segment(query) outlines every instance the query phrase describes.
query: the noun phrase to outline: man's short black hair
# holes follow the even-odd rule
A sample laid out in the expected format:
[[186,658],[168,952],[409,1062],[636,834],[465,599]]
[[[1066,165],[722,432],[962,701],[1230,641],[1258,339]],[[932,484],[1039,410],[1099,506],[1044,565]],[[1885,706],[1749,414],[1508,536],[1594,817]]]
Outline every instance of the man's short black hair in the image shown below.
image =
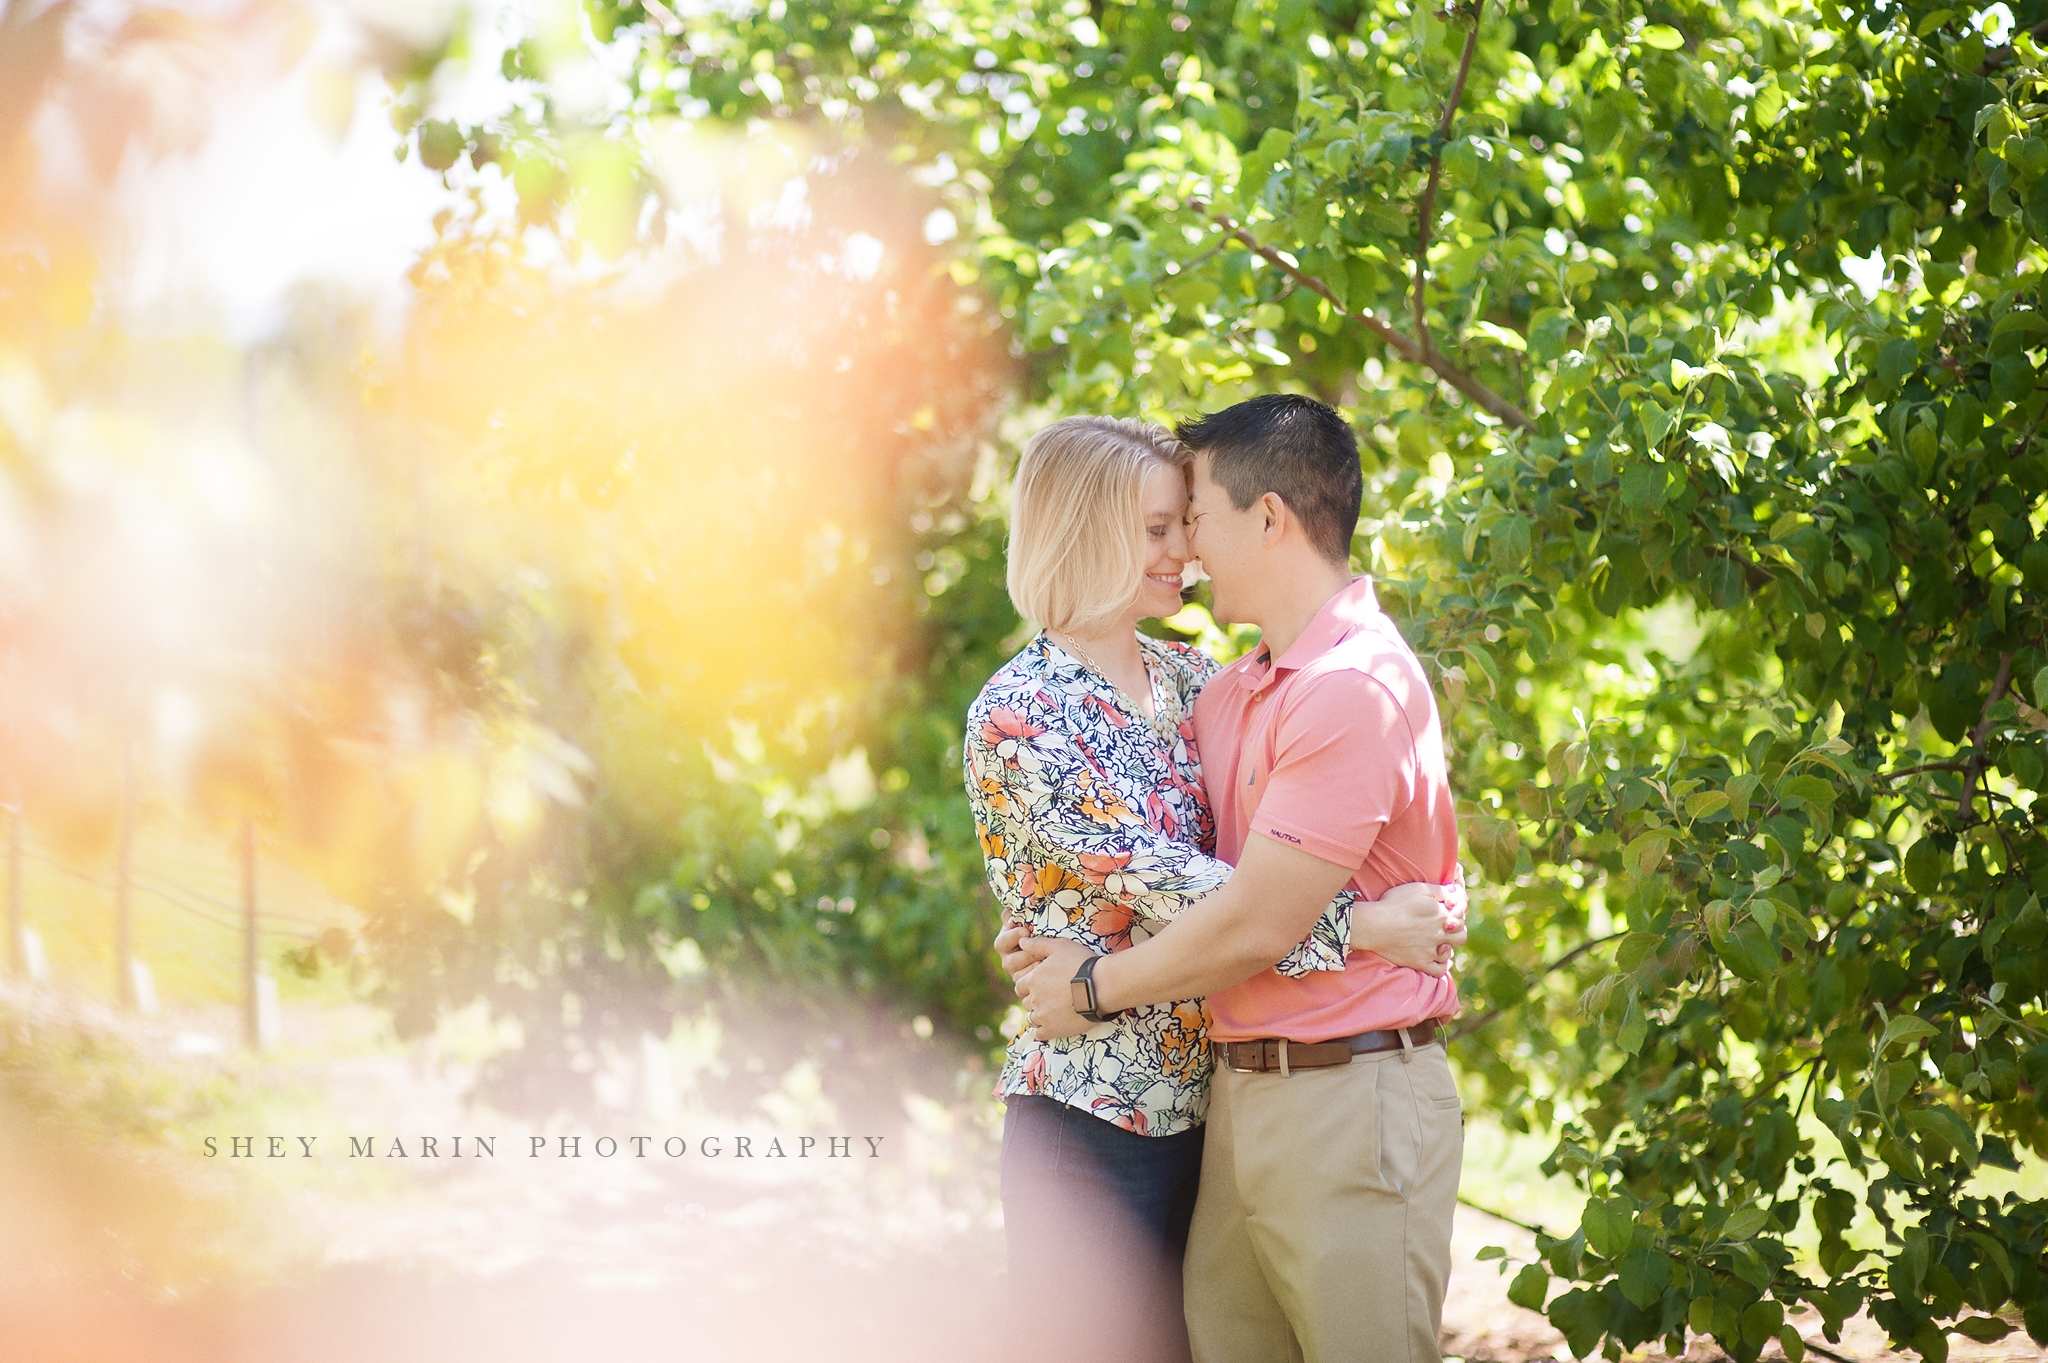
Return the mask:
[[1179,425],[1175,433],[1182,442],[1209,461],[1209,476],[1228,493],[1235,508],[1243,510],[1268,491],[1276,493],[1301,522],[1310,543],[1325,557],[1339,564],[1348,563],[1350,542],[1359,520],[1362,496],[1362,475],[1356,436],[1338,412],[1308,396],[1269,393]]

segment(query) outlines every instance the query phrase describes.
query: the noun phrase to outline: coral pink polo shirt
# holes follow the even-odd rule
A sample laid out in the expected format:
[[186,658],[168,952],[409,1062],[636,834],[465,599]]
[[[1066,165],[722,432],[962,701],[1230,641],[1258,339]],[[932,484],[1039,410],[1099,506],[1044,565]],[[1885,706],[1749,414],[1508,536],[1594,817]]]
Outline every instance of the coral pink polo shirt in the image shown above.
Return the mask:
[[[1219,857],[1236,864],[1251,833],[1260,834],[1324,860],[1359,868],[1349,884],[1371,899],[1406,881],[1448,882],[1457,876],[1457,827],[1434,696],[1420,663],[1390,620],[1378,609],[1369,578],[1360,577],[1328,603],[1274,666],[1263,646],[1214,676],[1200,694],[1194,712],[1205,785],[1216,820]],[[1459,1007],[1456,984],[1354,949],[1344,969],[1289,979],[1270,969],[1207,998],[1212,1037],[1223,1041],[1282,1036],[1305,1044],[1454,1015]]]

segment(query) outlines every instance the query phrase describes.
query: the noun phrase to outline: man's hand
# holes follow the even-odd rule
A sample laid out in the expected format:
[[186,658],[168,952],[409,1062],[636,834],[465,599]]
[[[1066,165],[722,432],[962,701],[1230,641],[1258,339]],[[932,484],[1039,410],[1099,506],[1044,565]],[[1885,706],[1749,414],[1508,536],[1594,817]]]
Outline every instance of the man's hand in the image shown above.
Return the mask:
[[1034,962],[1018,980],[1018,990],[1035,1037],[1041,1041],[1081,1034],[1094,1026],[1073,1010],[1071,982],[1082,963],[1094,954],[1076,941],[1034,935],[1019,942],[1019,950]]
[[1019,977],[1035,964],[1035,959],[1021,950],[1021,945],[1030,935],[1029,926],[1005,920],[1005,925],[994,940],[993,946],[1000,958],[1001,967],[1011,978],[1020,996],[1024,991]]
[[1438,977],[1447,973],[1453,962],[1455,949],[1466,941],[1465,892],[1461,881],[1448,886],[1422,882],[1396,886],[1376,901],[1354,905],[1350,945],[1355,949],[1373,952],[1394,965],[1416,969]]

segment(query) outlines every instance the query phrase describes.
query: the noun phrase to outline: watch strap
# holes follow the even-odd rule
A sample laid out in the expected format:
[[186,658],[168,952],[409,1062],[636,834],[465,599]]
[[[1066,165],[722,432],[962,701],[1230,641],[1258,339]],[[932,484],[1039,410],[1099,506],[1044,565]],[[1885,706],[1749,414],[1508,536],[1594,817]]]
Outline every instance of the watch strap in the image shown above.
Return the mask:
[[1073,1004],[1076,1012],[1083,1018],[1092,1023],[1100,1023],[1121,1015],[1121,1011],[1105,1015],[1101,1012],[1092,976],[1096,964],[1104,958],[1100,955],[1091,955],[1078,969],[1071,981],[1073,988]]

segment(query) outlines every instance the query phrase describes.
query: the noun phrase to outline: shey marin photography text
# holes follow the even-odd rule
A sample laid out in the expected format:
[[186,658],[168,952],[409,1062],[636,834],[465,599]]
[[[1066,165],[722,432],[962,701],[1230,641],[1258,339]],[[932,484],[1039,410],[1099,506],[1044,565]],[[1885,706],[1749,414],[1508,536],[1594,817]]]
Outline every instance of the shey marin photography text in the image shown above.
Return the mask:
[[[624,1137],[574,1135],[505,1137],[506,1155],[531,1159],[792,1159],[853,1160],[882,1158],[883,1136],[735,1135],[694,1137],[637,1135]],[[434,1136],[328,1135],[257,1135],[208,1135],[200,1138],[200,1151],[208,1159],[315,1159],[332,1156],[356,1159],[498,1159],[501,1136]]]

